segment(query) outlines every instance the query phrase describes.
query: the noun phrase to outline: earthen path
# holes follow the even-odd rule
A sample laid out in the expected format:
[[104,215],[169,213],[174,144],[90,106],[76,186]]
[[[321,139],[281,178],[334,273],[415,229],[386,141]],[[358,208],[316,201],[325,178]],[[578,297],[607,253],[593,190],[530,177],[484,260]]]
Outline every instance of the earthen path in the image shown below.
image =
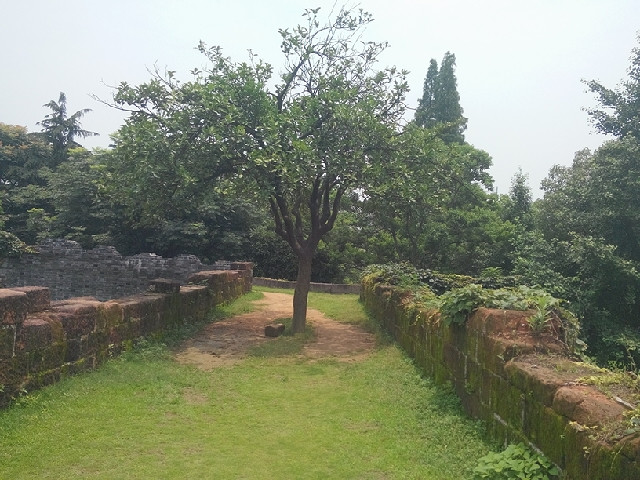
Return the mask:
[[[264,336],[264,327],[278,319],[292,316],[292,296],[286,294],[264,292],[264,298],[254,302],[257,308],[254,312],[239,315],[207,325],[198,335],[187,341],[176,351],[175,356],[179,362],[193,365],[206,370],[221,366],[233,364],[245,357],[249,348],[260,343],[274,340]],[[312,359],[332,357],[342,361],[356,361],[368,355],[375,347],[375,337],[358,326],[341,323],[327,317],[317,310],[308,309],[307,321],[314,327],[316,334],[316,341],[306,345],[301,355]]]

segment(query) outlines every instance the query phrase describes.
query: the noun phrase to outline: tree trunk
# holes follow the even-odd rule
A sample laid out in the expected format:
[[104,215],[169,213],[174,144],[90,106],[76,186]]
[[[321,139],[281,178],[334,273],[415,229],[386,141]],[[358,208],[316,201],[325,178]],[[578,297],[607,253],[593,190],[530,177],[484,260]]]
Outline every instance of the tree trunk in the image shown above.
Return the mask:
[[298,269],[297,278],[293,301],[293,314],[292,329],[293,333],[304,333],[306,326],[307,303],[310,286],[311,276],[311,268],[313,255],[306,252],[298,257]]

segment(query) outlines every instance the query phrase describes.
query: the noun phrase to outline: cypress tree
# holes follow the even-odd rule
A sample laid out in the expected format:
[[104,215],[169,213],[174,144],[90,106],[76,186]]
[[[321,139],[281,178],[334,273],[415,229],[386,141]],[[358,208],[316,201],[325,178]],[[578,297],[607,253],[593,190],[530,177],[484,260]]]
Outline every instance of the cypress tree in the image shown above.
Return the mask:
[[415,120],[418,125],[428,128],[438,127],[443,140],[448,143],[464,143],[464,137],[463,133],[466,128],[467,120],[463,115],[463,110],[460,104],[460,98],[457,88],[457,80],[455,74],[455,55],[448,51],[444,56],[439,69],[435,59],[431,59],[424,85],[423,96],[419,101],[419,105],[416,111]]

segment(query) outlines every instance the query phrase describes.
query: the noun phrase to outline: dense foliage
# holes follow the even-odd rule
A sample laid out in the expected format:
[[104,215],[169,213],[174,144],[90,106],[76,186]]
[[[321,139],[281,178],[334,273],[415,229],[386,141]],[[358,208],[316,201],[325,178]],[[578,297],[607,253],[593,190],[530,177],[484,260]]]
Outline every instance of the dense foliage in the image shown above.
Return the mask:
[[413,305],[420,308],[437,309],[440,313],[440,318],[447,324],[464,324],[472,312],[480,307],[496,308],[506,310],[534,310],[533,315],[529,319],[531,330],[536,334],[540,334],[554,323],[562,326],[563,340],[569,350],[577,354],[582,354],[585,346],[583,341],[579,339],[580,327],[578,319],[566,306],[566,302],[555,297],[537,286],[530,287],[518,283],[521,278],[487,275],[477,278],[469,276],[444,274],[428,270],[418,269],[406,263],[399,264],[369,265],[362,274],[365,281],[398,286],[411,292]]

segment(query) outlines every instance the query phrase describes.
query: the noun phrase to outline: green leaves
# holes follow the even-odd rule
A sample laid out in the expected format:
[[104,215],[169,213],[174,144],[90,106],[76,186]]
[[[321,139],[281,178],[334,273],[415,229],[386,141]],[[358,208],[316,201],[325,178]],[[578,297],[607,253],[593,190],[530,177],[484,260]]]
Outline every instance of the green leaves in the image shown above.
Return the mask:
[[622,83],[618,89],[614,90],[607,88],[597,81],[583,81],[591,92],[595,94],[601,107],[587,110],[597,130],[602,133],[613,135],[619,138],[629,135],[640,141],[640,46],[632,49],[631,64],[629,71],[629,80]]
[[464,324],[471,312],[477,308],[486,304],[490,297],[481,285],[471,284],[461,288],[451,290],[440,296],[440,307],[441,317],[446,324]]
[[549,480],[554,477],[559,477],[560,473],[559,469],[554,465],[543,455],[533,452],[522,443],[517,444],[511,444],[503,451],[499,453],[490,453],[481,458],[473,471],[474,475],[474,480],[486,479],[495,480]]
[[464,143],[463,133],[466,128],[467,119],[463,115],[463,110],[460,104],[460,97],[457,91],[457,82],[454,71],[455,67],[455,55],[448,51],[444,56],[440,68],[435,60],[431,59],[424,84],[423,97],[419,100],[419,104],[415,114],[415,121],[417,125],[429,128],[437,127],[440,137],[447,143]]

